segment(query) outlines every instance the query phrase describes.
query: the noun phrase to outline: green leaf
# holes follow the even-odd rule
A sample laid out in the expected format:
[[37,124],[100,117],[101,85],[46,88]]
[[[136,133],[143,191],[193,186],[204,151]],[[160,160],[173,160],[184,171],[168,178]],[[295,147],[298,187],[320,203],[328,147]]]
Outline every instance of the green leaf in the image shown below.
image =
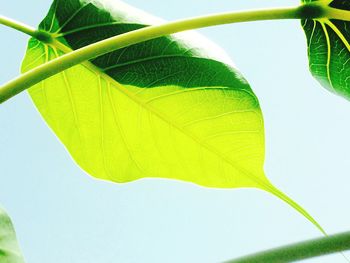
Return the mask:
[[[321,18],[322,19],[307,20],[303,20],[302,24],[307,37],[308,45],[309,67],[314,77],[326,88],[332,92],[342,96],[350,100],[350,21]],[[346,0],[320,0],[314,2],[319,2],[326,6],[336,9],[345,10],[350,10],[350,1]],[[303,1],[306,2],[313,2],[311,1]]]
[[[63,143],[79,166],[94,177],[121,183],[147,177],[176,179],[195,183],[203,186],[223,188],[249,187],[263,189],[283,199],[319,227],[310,215],[271,184],[264,174],[264,129],[262,113],[257,99],[249,85],[222,50],[201,36],[193,32],[169,37],[164,37],[124,48],[71,68],[42,82],[29,90],[32,99],[47,123]],[[71,51],[106,38],[158,23],[159,20],[120,2],[100,1],[56,0],[53,4],[47,16],[40,25],[40,29],[50,33],[54,39],[49,46],[31,38],[22,68],[24,72]]]
[[24,260],[21,254],[18,243],[17,242],[15,232],[12,224],[10,219],[3,209],[0,206],[0,262],[3,263],[24,263]]

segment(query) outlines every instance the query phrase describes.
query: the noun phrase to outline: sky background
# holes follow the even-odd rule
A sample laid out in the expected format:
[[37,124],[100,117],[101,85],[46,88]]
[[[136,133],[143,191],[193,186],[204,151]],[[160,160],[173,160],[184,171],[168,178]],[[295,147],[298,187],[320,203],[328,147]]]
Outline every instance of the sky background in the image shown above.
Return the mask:
[[[262,191],[242,189],[224,190],[210,189],[183,182],[157,179],[147,179],[125,184],[116,184],[95,180],[84,173],[72,160],[64,148],[40,117],[26,93],[22,93],[11,100],[0,106],[0,202],[12,217],[23,253],[28,263],[134,263],[138,262],[197,263],[219,262],[249,253],[306,239],[320,236],[320,232],[304,218],[280,200]],[[307,209],[329,233],[350,230],[350,138],[350,102],[331,94],[319,85],[308,72],[305,37],[298,21],[274,21],[230,25],[200,30],[206,36],[224,48],[247,79],[260,100],[265,119],[266,135],[266,173],[273,183]],[[128,0],[127,3],[169,20],[215,12],[263,7],[297,5],[299,0],[223,0],[219,1],[205,0]],[[0,83],[4,83],[19,74],[19,67],[24,54],[28,37],[20,33],[0,27]],[[43,19],[51,4],[50,0],[25,1],[21,0],[0,0],[0,9],[2,14],[35,26]],[[317,263],[330,262],[346,262],[339,254],[305,261]]]

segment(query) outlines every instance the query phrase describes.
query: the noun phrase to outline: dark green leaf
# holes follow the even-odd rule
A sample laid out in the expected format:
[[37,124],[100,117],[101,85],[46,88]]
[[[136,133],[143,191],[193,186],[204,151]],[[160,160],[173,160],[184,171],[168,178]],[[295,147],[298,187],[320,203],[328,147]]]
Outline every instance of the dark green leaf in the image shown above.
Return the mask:
[[[350,22],[348,21],[320,18],[322,19],[307,20],[301,21],[306,34],[308,42],[308,52],[310,69],[314,77],[327,89],[350,100]],[[320,0],[314,2],[319,2],[329,7],[344,10],[350,10],[350,0],[342,0],[324,1]],[[304,1],[308,3],[312,1]]]

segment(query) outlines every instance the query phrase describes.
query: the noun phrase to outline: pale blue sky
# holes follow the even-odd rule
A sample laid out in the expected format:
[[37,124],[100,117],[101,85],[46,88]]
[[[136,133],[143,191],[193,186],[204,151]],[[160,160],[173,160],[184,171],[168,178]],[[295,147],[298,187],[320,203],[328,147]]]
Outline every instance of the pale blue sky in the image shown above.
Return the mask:
[[[254,190],[216,190],[199,187],[191,184],[164,180],[149,179],[121,185],[94,180],[88,176],[75,165],[66,151],[41,119],[25,92],[0,107],[0,202],[7,210],[13,219],[21,246],[28,263],[130,263],[147,262],[188,263],[210,263],[232,258],[248,253],[305,239],[320,236],[319,231],[301,216],[281,201],[266,193]],[[350,139],[350,103],[322,89],[310,75],[307,68],[306,47],[304,36],[298,21],[280,21],[232,25],[200,30],[203,34],[215,41],[227,51],[241,71],[249,81],[260,100],[265,117],[266,133],[266,173],[273,182],[302,205],[331,233],[350,229],[350,175]],[[298,4],[299,0],[234,0],[213,1],[209,0],[127,0],[128,3],[169,20],[219,11]],[[1,27],[0,58],[1,67],[0,82],[3,83],[17,75],[28,37]],[[45,15],[50,5],[50,0],[25,1],[21,0],[2,1],[0,5],[1,14],[18,19],[35,27]],[[306,261],[316,263],[345,262],[341,256],[337,255]]]

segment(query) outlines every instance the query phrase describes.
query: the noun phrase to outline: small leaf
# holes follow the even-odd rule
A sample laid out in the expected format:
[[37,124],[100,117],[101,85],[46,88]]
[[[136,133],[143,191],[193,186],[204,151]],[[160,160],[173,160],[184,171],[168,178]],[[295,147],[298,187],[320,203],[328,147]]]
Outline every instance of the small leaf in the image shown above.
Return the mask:
[[[74,159],[86,172],[95,177],[116,182],[128,182],[147,177],[176,179],[195,183],[203,186],[224,188],[253,187],[265,190],[279,197],[291,205],[316,225],[315,221],[300,207],[272,185],[263,172],[264,156],[264,129],[262,113],[257,99],[249,85],[222,50],[201,36],[193,32],[148,41],[110,53],[74,67],[48,79],[31,88],[29,92],[35,104],[46,121],[66,147]],[[23,72],[38,66],[63,54],[101,40],[155,23],[160,21],[119,1],[103,1],[55,0],[47,16],[40,25],[40,29],[50,33],[55,40],[48,46],[34,39],[30,40],[22,68]]]
[[17,242],[15,232],[12,224],[10,219],[6,213],[0,207],[0,262],[3,263],[24,263],[24,260],[21,254],[18,243]]
[[[326,88],[332,92],[340,95],[350,100],[350,22],[348,21],[322,18],[312,20],[310,19],[301,21],[307,37],[309,62],[310,70],[315,78]],[[344,10],[350,10],[350,1],[346,0],[335,0],[331,1],[319,0],[319,2],[332,8]],[[305,1],[306,3],[312,1]]]

